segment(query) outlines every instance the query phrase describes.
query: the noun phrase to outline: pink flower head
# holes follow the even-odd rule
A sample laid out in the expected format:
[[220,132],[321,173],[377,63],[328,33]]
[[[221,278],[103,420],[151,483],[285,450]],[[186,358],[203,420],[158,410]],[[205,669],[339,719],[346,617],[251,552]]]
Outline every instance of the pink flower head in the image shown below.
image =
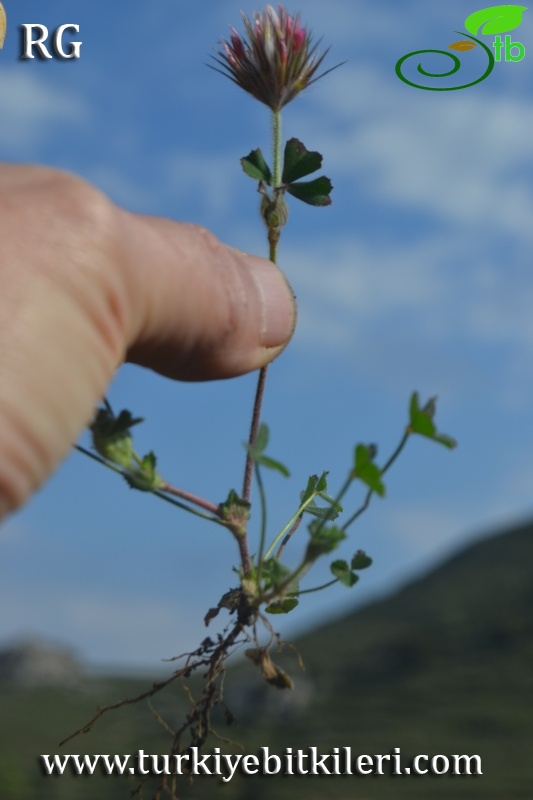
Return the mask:
[[245,54],[244,45],[238,33],[234,28],[230,28],[231,32],[231,46],[236,58],[242,58]]
[[276,112],[289,102],[301,91],[322,76],[314,77],[327,52],[319,55],[308,30],[301,25],[299,15],[291,16],[280,4],[277,11],[268,3],[264,11],[254,13],[252,20],[242,13],[245,32],[241,37],[234,28],[230,28],[230,40],[220,42],[222,47],[214,59],[222,68],[220,72]]

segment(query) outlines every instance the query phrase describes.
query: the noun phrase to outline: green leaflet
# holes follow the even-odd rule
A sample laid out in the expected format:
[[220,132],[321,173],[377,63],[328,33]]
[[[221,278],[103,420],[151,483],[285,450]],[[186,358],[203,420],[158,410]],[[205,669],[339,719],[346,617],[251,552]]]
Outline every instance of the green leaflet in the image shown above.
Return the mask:
[[308,151],[301,141],[296,138],[288,140],[285,147],[282,180],[283,184],[289,184],[318,170],[322,164],[322,157],[321,153]]
[[329,178],[323,176],[311,181],[292,183],[287,185],[287,192],[298,199],[310,205],[317,206],[324,206],[331,205],[332,201],[329,195],[333,188],[332,184]]
[[241,164],[245,173],[254,179],[265,182],[267,185],[271,185],[272,177],[271,171],[266,162],[260,149],[257,148],[241,159]]
[[419,393],[415,392],[411,396],[409,413],[410,415],[409,432],[419,434],[442,444],[450,449],[456,448],[457,443],[453,438],[445,434],[439,434],[433,420],[436,410],[436,398],[431,398],[424,407],[420,408],[418,394]]
[[277,460],[264,455],[264,451],[268,445],[269,439],[269,430],[267,425],[263,423],[260,426],[255,443],[253,447],[246,443],[246,446],[253,462],[257,465],[269,468],[279,472],[285,477],[290,477],[290,472],[286,466]]
[[333,575],[338,579],[340,583],[350,588],[360,579],[350,568],[347,562],[342,560],[336,560],[330,565],[330,569]]
[[381,470],[373,461],[376,451],[375,446],[359,444],[355,449],[354,467],[352,473],[354,478],[358,478],[381,497],[385,496],[385,486],[381,479]]

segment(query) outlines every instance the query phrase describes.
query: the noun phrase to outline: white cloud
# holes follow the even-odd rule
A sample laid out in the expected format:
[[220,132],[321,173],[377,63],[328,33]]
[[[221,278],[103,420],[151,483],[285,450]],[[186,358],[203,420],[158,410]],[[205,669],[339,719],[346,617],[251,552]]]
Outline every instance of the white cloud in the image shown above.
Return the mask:
[[107,193],[114,202],[122,205],[130,210],[134,210],[145,213],[155,204],[157,193],[155,188],[149,189],[138,182],[132,180],[126,172],[108,164],[103,164],[89,169],[86,176],[103,191]]
[[398,537],[419,557],[435,557],[449,551],[458,545],[464,537],[464,532],[468,527],[464,512],[460,514],[446,509],[417,505],[415,506],[397,506],[387,512],[391,535]]
[[181,150],[179,154],[169,157],[165,166],[165,190],[176,197],[178,202],[186,208],[193,203],[201,202],[204,213],[218,217],[225,217],[235,201],[235,178],[238,168],[238,158],[227,154],[211,154],[191,151],[187,152]]
[[515,459],[508,454],[508,469],[493,470],[491,474],[491,486],[484,489],[475,482],[469,484],[470,494],[465,496],[456,495],[453,507],[449,504],[444,506],[439,503],[428,504],[423,501],[389,505],[384,513],[384,523],[389,535],[399,540],[415,554],[418,560],[435,561],[446,558],[450,553],[482,535],[488,535],[531,518],[531,487],[533,483],[533,470],[527,449],[519,450]]
[[492,342],[506,342],[518,348],[533,351],[533,318],[531,311],[533,304],[533,276],[529,274],[521,274],[518,268],[507,270],[505,265],[499,269],[493,264],[480,264],[473,270],[472,281],[472,290],[468,310],[468,326],[473,336],[481,341]]
[[345,238],[341,240],[336,236],[334,240],[319,244],[313,243],[313,255],[311,259],[298,253],[284,254],[284,258],[295,272],[299,283],[326,303],[330,302],[365,320],[399,309],[426,308],[442,300],[444,294],[448,293],[446,276],[439,269],[439,262],[445,259],[445,244],[441,241],[422,241],[402,247],[394,244],[382,246],[369,244],[361,238]]
[[16,153],[22,153],[28,158],[27,151],[41,142],[43,138],[57,128],[74,125],[86,124],[90,117],[88,106],[80,97],[71,91],[55,88],[49,82],[28,73],[24,73],[19,66],[15,69],[3,69],[1,79],[2,124],[0,128],[0,146]]
[[[533,356],[533,274],[528,268],[527,247],[518,248],[518,252],[503,263],[487,247],[479,248],[476,237],[461,230],[456,236],[444,237],[436,235],[400,243],[369,243],[363,235],[328,238],[317,242],[310,240],[300,249],[284,248],[281,264],[287,270],[299,302],[299,316],[295,345],[311,352],[329,353],[348,371],[354,369],[390,388],[411,384],[419,386],[422,378],[435,391],[456,399],[467,398],[474,392],[489,392],[491,401],[507,408],[522,406],[533,389],[533,378],[530,367]],[[494,386],[495,373],[501,377]]]
[[[460,301],[461,283],[447,267],[453,256],[453,245],[439,238],[404,244],[371,245],[362,238],[354,236],[313,243],[301,251],[284,251],[282,267],[286,262],[292,282],[301,301],[299,328],[305,327],[309,336],[325,344],[324,327],[333,324],[332,330],[343,331],[343,345],[352,347],[354,338],[368,346],[371,332],[388,323],[387,333],[400,322],[437,343],[449,338],[449,306]],[[455,310],[460,315],[463,304],[459,303]],[[339,336],[335,334],[335,345],[341,344]],[[456,319],[455,325],[465,323]]]
[[412,30],[412,23],[409,12],[405,13],[405,3],[400,7],[391,4],[378,10],[375,3],[359,1],[355,3],[344,0],[330,0],[327,4],[320,0],[307,0],[302,16],[303,23],[311,28],[318,38],[322,38],[323,46],[322,51],[333,42],[332,51],[327,63],[335,63],[335,54],[338,49],[347,46],[374,48],[378,45],[382,47],[384,43],[388,44]]
[[357,191],[374,200],[391,202],[433,214],[439,218],[461,225],[481,224],[532,239],[533,194],[525,171],[533,166],[533,139],[529,133],[533,126],[533,109],[527,100],[496,93],[487,94],[467,91],[428,97],[429,93],[410,89],[376,67],[346,65],[329,82],[328,90],[314,94],[314,114],[312,120],[302,121],[302,126],[317,125],[317,115],[322,129],[321,151],[327,154],[328,169],[339,174],[353,176],[357,183]]

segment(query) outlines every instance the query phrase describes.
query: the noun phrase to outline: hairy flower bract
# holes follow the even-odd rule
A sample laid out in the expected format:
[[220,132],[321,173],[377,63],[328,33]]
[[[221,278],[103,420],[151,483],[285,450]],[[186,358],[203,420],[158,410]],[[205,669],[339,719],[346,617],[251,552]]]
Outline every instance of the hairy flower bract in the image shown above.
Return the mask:
[[274,111],[278,111],[295,97],[300,92],[320,77],[315,74],[328,51],[318,54],[317,45],[312,43],[312,34],[301,24],[299,15],[292,16],[279,4],[277,12],[269,3],[263,12],[255,12],[252,19],[242,13],[245,30],[243,37],[231,26],[229,40],[223,40],[214,60],[223,68],[219,71],[257,99],[267,105]]

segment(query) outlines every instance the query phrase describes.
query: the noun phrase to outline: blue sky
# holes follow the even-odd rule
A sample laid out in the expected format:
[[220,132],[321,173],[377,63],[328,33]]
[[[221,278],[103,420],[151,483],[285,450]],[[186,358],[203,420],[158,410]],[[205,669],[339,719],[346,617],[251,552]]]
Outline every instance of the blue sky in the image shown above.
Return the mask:
[[[333,488],[345,478],[355,442],[376,442],[383,461],[394,447],[405,424],[409,394],[416,388],[424,399],[438,394],[438,426],[460,440],[454,453],[424,440],[413,440],[387,481],[387,499],[374,501],[338,554],[347,558],[360,546],[374,558],[374,565],[351,592],[340,587],[309,598],[279,626],[288,634],[340,613],[419,574],[468,541],[533,513],[533,224],[533,104],[533,17],[528,10],[512,36],[527,48],[522,62],[497,64],[489,79],[469,89],[447,92],[420,91],[399,81],[393,67],[403,54],[425,48],[444,49],[459,37],[465,18],[481,6],[456,0],[447,3],[302,0],[295,10],[331,50],[326,65],[346,61],[285,110],[284,138],[297,136],[324,155],[324,171],[334,183],[333,206],[319,210],[292,201],[279,255],[299,300],[299,323],[292,345],[271,368],[264,417],[271,429],[270,453],[291,467],[292,477],[265,476],[270,497],[269,528],[273,535],[290,515],[309,474],[329,469]],[[0,59],[0,158],[53,165],[81,174],[129,209],[198,222],[238,248],[267,254],[254,183],[241,172],[239,158],[258,146],[269,152],[269,111],[206,66],[213,48],[231,24],[240,29],[240,9],[251,14],[256,7],[230,1],[162,0],[119,8],[79,2],[6,2],[8,33]],[[220,528],[200,523],[149,496],[131,492],[119,478],[74,452],[44,489],[0,531],[0,643],[34,633],[71,645],[92,664],[154,669],[165,658],[195,646],[204,635],[203,614],[233,582],[234,543]],[[140,450],[155,449],[163,475],[174,483],[218,502],[239,485],[255,378],[184,386],[129,365],[119,372],[108,394],[112,404],[146,418],[136,437]],[[20,23],[80,24],[81,58],[76,61],[20,60]],[[466,76],[483,71],[481,48],[461,55]],[[327,577],[327,565],[311,583]],[[346,507],[358,504],[355,492]]]

